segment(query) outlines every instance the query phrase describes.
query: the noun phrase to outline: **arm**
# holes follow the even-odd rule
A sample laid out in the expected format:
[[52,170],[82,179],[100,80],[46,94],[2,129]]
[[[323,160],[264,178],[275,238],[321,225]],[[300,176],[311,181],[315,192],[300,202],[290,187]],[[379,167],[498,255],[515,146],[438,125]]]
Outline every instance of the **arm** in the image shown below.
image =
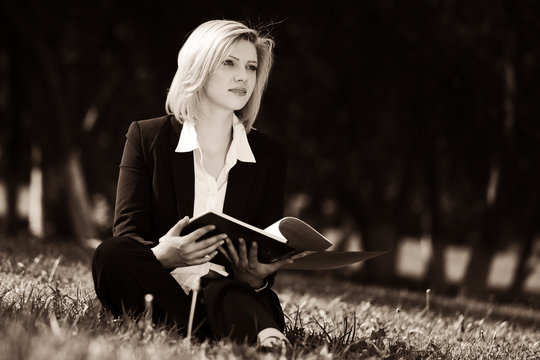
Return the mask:
[[121,163],[117,191],[114,227],[114,236],[128,236],[148,246],[152,246],[153,253],[165,269],[183,266],[197,265],[210,261],[217,253],[216,248],[223,243],[224,234],[220,234],[198,242],[195,241],[213,229],[212,227],[204,227],[184,236],[179,235],[182,229],[188,222],[189,218],[185,217],[175,225],[158,241],[156,232],[152,223],[152,219],[154,210],[152,206],[152,168],[153,164],[146,160],[140,127],[137,122],[133,122],[128,130],[127,138]]
[[152,214],[151,203],[152,203],[151,196],[152,191],[151,184],[151,175],[144,157],[140,128],[137,122],[132,122],[127,132],[125,145],[120,167],[116,198],[115,213],[113,231],[113,236],[123,236],[128,235],[146,245],[152,245],[156,243],[156,239],[152,227],[151,218]]

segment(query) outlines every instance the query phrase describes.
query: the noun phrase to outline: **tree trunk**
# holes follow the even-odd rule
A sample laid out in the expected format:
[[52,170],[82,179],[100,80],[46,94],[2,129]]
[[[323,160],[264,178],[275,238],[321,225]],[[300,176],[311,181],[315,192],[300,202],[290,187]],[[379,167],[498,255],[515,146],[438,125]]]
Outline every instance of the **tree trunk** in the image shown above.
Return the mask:
[[463,291],[464,295],[477,296],[481,296],[485,294],[490,265],[495,251],[495,244],[497,241],[497,235],[498,225],[496,220],[495,197],[490,201],[490,192],[496,194],[498,190],[497,180],[493,180],[498,177],[498,168],[496,167],[491,170],[490,180],[487,185],[488,191],[486,204],[484,212],[483,229],[481,236],[474,241],[471,248],[472,253],[467,270]]
[[485,210],[483,226],[483,232],[480,239],[474,242],[472,249],[472,254],[466,276],[466,292],[475,295],[485,295],[487,278],[490,264],[496,249],[500,226],[500,221],[503,217],[502,211],[501,198],[511,185],[509,180],[512,171],[511,166],[514,154],[513,145],[513,132],[515,124],[516,78],[515,68],[516,38],[515,34],[511,31],[508,36],[506,43],[506,52],[503,62],[503,73],[504,95],[503,99],[504,119],[500,139],[493,153],[490,172],[486,187]]
[[[427,179],[429,195],[430,221],[430,231],[432,247],[432,255],[429,264],[427,278],[430,287],[439,293],[445,293],[447,290],[447,282],[445,276],[445,266],[444,253],[446,245],[445,237],[442,234],[440,222],[440,206],[439,202],[440,190],[438,179],[438,175],[434,155],[435,149],[433,148],[426,152],[426,161]],[[430,142],[433,140],[426,140]]]
[[525,282],[533,270],[532,267],[528,266],[527,262],[532,252],[534,242],[540,223],[540,199],[537,195],[534,200],[535,206],[530,213],[531,214],[524,240],[520,247],[520,248],[516,273],[510,292],[517,295],[522,294],[524,291]]
[[363,275],[364,280],[378,284],[385,285],[391,285],[395,280],[395,269],[397,261],[396,252],[396,241],[398,234],[394,226],[391,222],[382,222],[373,223],[364,231],[365,237],[365,246],[367,251],[389,250],[392,252],[370,260],[365,263],[365,267],[363,271]]
[[21,85],[16,77],[16,73],[20,70],[20,65],[16,60],[14,54],[19,50],[19,46],[11,35],[8,39],[8,50],[6,56],[7,61],[1,63],[7,68],[2,69],[2,73],[9,74],[9,76],[1,80],[8,82],[4,86],[9,90],[6,94],[5,104],[10,104],[5,109],[1,109],[5,119],[0,130],[1,153],[0,162],[0,176],[5,180],[6,200],[6,212],[2,230],[8,236],[14,236],[20,231],[27,231],[27,221],[19,216],[17,209],[19,199],[18,199],[20,187],[28,183],[29,167],[29,136],[22,116],[18,111],[21,107],[21,96],[23,90]]
[[29,192],[28,198],[29,200],[29,207],[28,216],[29,230],[32,235],[38,238],[43,238],[45,234],[44,233],[43,201],[43,175],[41,167],[41,151],[39,147],[35,145],[32,145],[31,153],[32,162],[30,171]]

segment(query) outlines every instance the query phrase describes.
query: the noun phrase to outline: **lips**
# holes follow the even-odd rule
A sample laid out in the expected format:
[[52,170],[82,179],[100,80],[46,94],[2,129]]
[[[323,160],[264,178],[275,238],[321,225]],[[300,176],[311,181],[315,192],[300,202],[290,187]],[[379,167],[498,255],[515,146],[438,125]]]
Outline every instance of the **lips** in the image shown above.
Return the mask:
[[238,96],[245,96],[247,93],[247,89],[243,88],[233,88],[228,90]]

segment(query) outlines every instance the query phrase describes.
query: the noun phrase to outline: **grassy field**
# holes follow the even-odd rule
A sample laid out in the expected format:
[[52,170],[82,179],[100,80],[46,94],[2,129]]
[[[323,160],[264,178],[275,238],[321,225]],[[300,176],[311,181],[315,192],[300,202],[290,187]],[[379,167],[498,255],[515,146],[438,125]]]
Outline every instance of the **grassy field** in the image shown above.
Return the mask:
[[[281,272],[278,276],[275,286],[287,317],[287,335],[293,345],[291,351],[280,358],[310,359],[540,359],[540,311],[521,306],[497,304],[466,299],[446,298],[431,293],[428,310],[425,293],[360,285],[318,274],[305,274]],[[0,257],[0,359],[220,359],[271,358],[280,356],[258,353],[254,348],[225,341],[217,342],[191,343],[166,329],[156,328],[143,321],[137,323],[129,319],[117,322],[107,314],[100,316],[99,306],[96,302],[89,268],[92,251],[67,243],[49,244],[26,240],[2,239]]]

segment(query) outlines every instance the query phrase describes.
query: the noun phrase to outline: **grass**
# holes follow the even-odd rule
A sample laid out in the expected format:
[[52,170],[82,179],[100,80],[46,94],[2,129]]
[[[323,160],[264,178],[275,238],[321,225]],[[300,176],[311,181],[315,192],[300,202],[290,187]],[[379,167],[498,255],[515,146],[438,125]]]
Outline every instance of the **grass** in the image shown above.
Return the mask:
[[[284,271],[278,275],[275,288],[281,300],[287,319],[286,333],[292,344],[292,350],[281,358],[311,359],[540,359],[540,311],[519,305],[506,305],[461,298],[446,298],[432,294],[427,310],[425,294],[403,290],[361,285],[348,281],[332,278],[322,273],[302,274]],[[0,359],[203,359],[220,359],[271,358],[280,356],[260,353],[252,347],[227,341],[192,343],[168,330],[126,318],[121,321],[115,320],[107,313],[100,315],[100,305],[96,302],[90,271],[91,251],[68,243],[46,243],[22,239],[3,239],[0,253]]]

